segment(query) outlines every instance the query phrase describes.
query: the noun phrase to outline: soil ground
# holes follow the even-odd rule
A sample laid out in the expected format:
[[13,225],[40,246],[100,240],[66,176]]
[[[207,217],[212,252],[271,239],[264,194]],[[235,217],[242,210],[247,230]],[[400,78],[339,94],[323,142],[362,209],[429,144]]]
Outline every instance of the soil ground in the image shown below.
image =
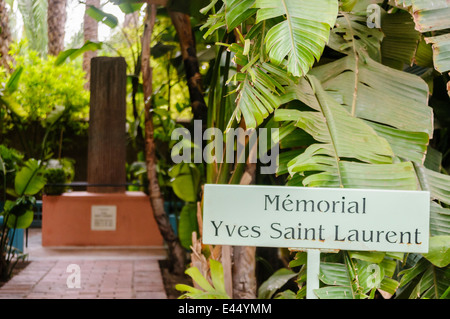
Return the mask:
[[[11,278],[15,275],[19,273],[19,272],[27,267],[30,263],[30,261],[21,261],[17,263],[13,269],[12,273]],[[8,281],[0,281],[0,287],[1,287]]]
[[168,299],[176,299],[181,296],[181,292],[175,289],[175,284],[184,284],[192,286],[193,284],[191,278],[186,275],[175,275],[169,271],[168,263],[167,259],[160,262],[160,267],[163,279],[165,289]]

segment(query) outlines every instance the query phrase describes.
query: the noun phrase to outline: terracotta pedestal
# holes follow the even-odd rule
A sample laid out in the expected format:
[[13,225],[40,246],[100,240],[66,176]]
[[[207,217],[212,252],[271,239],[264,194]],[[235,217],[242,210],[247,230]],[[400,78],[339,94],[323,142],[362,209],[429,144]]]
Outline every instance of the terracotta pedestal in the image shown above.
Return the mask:
[[[148,197],[145,193],[141,192],[109,193],[109,194],[85,192],[63,193],[59,196],[44,196],[42,211],[42,246],[163,246],[163,240],[156,223]],[[96,212],[99,207],[113,208],[114,214],[114,227],[108,226],[109,230],[102,230],[102,221],[94,217],[94,223],[92,223],[93,213],[93,205]],[[110,223],[112,219],[107,219],[106,224]]]

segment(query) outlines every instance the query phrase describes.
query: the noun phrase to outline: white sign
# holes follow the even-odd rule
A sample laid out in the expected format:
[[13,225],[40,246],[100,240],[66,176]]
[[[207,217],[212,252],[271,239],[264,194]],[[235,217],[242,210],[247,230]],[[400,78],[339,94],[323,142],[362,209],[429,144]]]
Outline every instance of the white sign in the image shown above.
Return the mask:
[[107,230],[112,231],[116,231],[116,220],[117,206],[108,206],[92,205],[91,208],[91,230],[102,231]]
[[205,244],[277,247],[381,251],[428,253],[430,193],[423,191],[412,191],[361,189],[312,188],[275,186],[253,186],[206,184],[204,191],[203,239]]

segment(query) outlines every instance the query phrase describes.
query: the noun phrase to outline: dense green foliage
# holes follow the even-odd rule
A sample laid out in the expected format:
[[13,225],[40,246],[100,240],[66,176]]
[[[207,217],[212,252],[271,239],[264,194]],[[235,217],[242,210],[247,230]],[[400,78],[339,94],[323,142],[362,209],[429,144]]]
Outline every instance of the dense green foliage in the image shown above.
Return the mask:
[[[238,72],[229,80],[235,82],[237,96],[233,117],[238,124],[243,117],[247,128],[279,126],[280,132],[278,138],[282,150],[278,175],[288,185],[302,187],[332,187],[430,190],[431,224],[430,250],[428,254],[394,254],[379,252],[343,252],[323,256],[321,267],[321,288],[314,292],[321,298],[375,298],[379,292],[384,298],[447,298],[450,281],[449,258],[449,177],[446,173],[448,165],[448,123],[437,115],[438,126],[434,126],[434,114],[448,114],[449,97],[446,87],[441,85],[449,80],[447,73],[450,67],[445,57],[445,42],[448,37],[448,20],[443,19],[450,9],[444,0],[431,5],[425,1],[379,1],[380,23],[377,29],[369,27],[367,16],[369,1],[339,1],[335,0],[305,1],[241,1],[225,0],[212,2],[203,12],[209,12],[205,37],[216,35],[217,40],[225,29],[229,36],[219,43],[234,54],[233,60],[238,66]],[[276,272],[262,288],[261,296],[274,295],[263,290],[268,287],[281,288],[280,280],[286,282],[296,273],[298,289],[286,291],[276,295],[282,298],[305,298],[305,256],[299,253],[290,264],[295,271],[280,276]],[[380,269],[374,284],[372,268]],[[222,106],[210,104],[214,109]]]
[[[17,45],[15,49],[16,71],[14,77],[14,89],[7,90],[2,98],[1,139],[4,144],[14,144],[25,153],[26,157],[41,158],[61,153],[61,146],[60,136],[64,130],[76,134],[85,134],[88,126],[89,106],[89,94],[83,87],[85,82],[83,71],[71,64],[65,64],[55,67],[55,58],[50,56],[46,58],[42,58],[34,51],[27,50]],[[5,71],[0,82],[5,83],[11,81]]]

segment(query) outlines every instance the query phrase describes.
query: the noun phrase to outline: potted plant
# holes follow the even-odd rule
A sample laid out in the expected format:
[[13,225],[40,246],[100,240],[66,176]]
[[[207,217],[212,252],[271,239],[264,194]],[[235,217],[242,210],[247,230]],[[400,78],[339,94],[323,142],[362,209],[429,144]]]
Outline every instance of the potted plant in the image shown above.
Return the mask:
[[73,180],[74,174],[74,167],[73,160],[66,158],[61,159],[52,159],[47,162],[47,164],[44,175],[47,181],[45,192],[48,195],[60,195],[68,190],[68,184]]

